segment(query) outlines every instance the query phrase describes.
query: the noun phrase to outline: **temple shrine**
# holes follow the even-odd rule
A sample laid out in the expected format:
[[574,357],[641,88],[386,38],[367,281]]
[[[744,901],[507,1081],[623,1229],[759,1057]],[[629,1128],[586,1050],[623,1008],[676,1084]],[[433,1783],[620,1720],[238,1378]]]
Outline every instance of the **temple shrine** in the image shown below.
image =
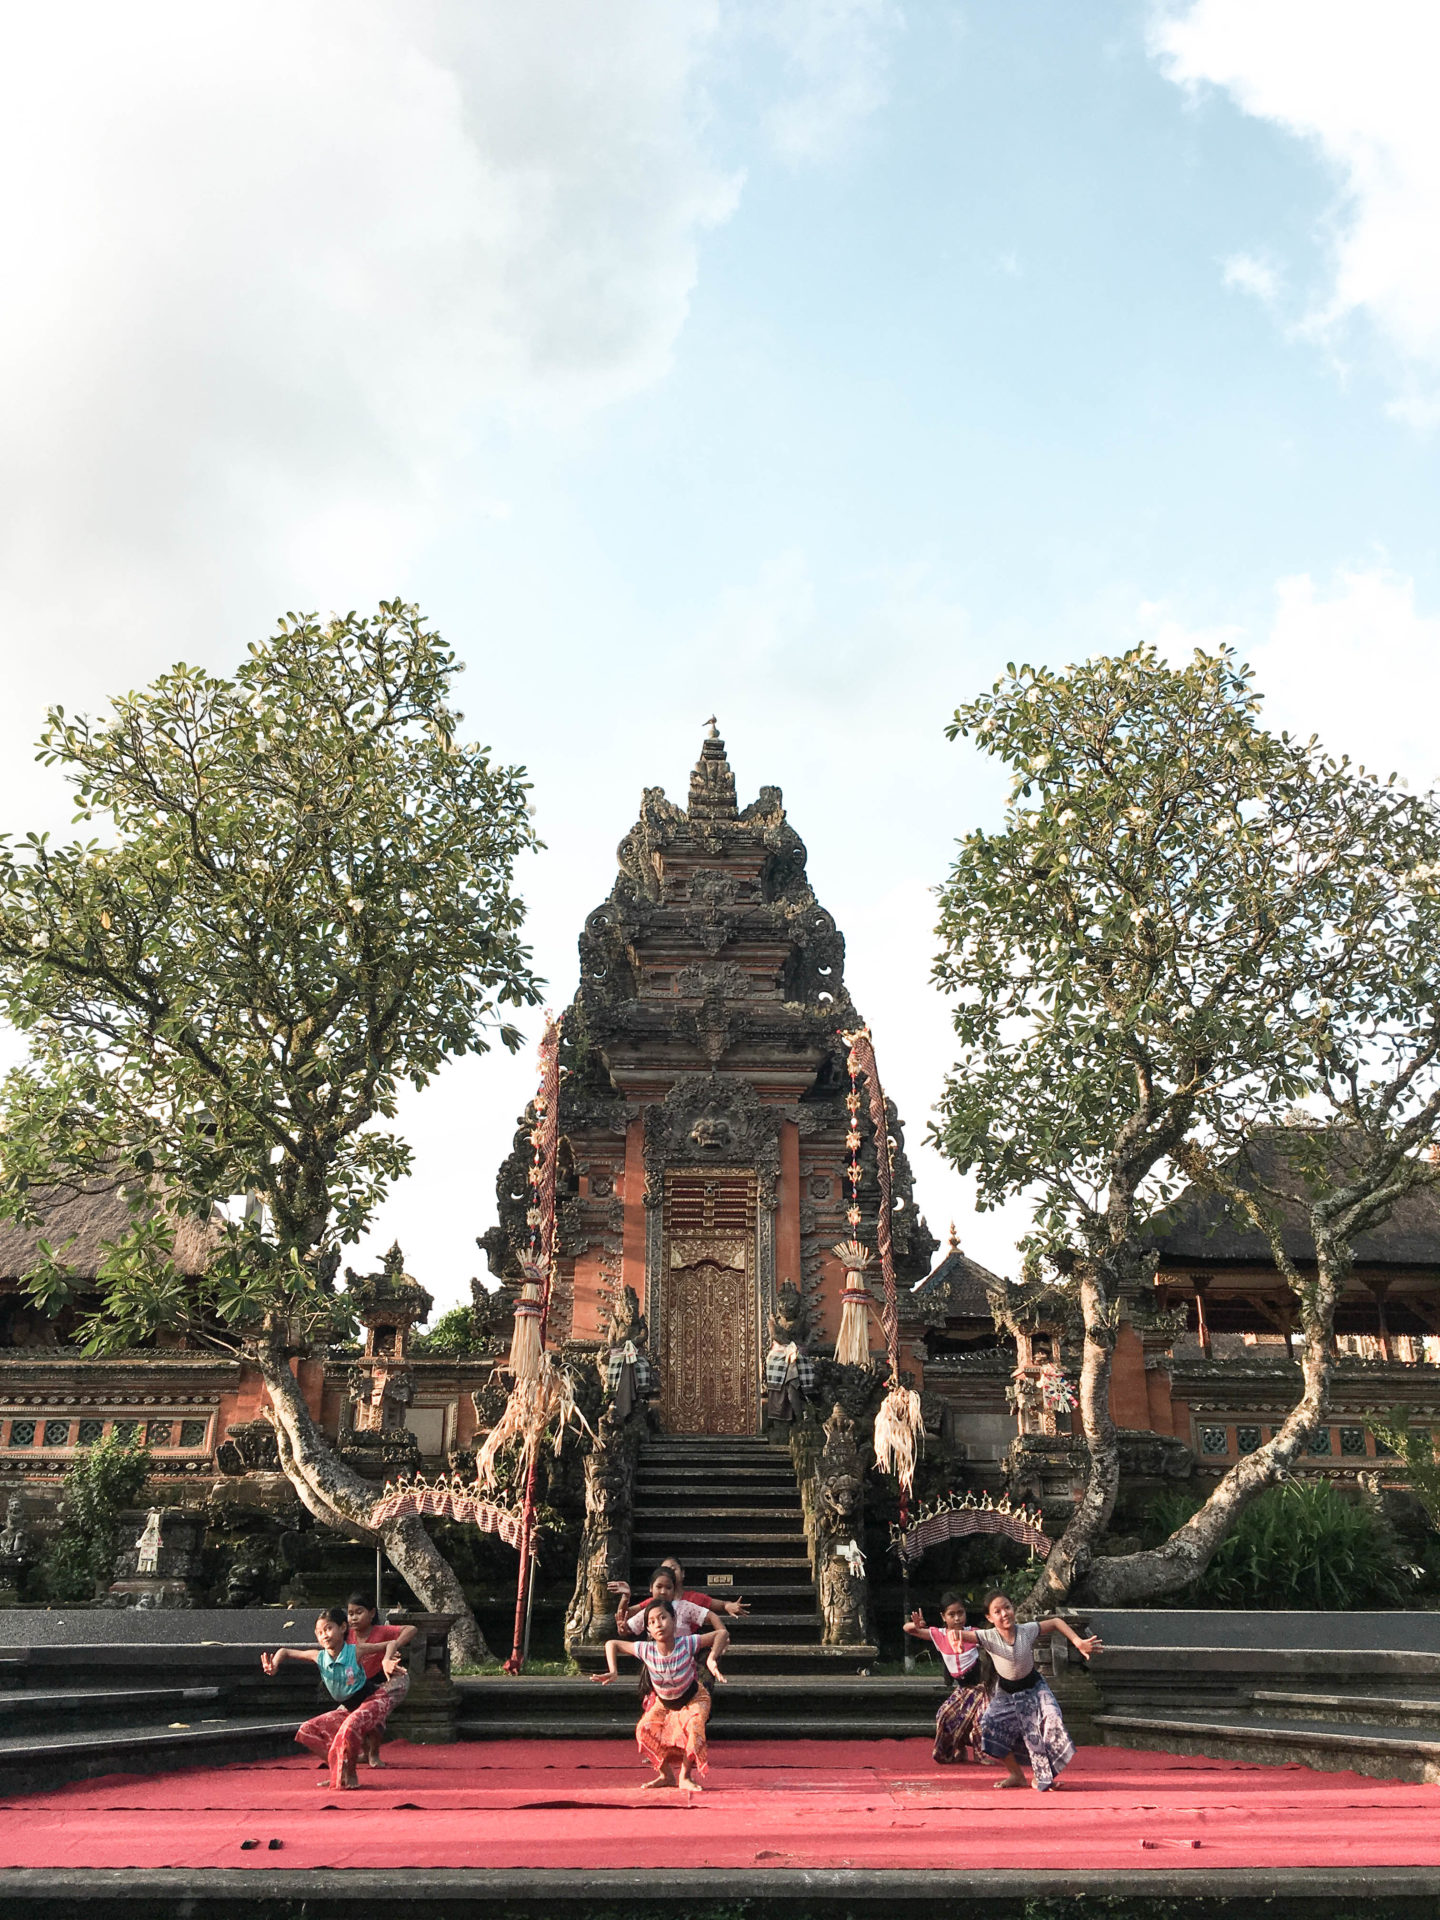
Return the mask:
[[[808,880],[805,849],[773,785],[742,807],[724,743],[712,725],[680,806],[652,787],[618,849],[618,874],[579,935],[580,985],[562,1023],[557,1283],[549,1331],[567,1363],[611,1393],[645,1400],[648,1426],[661,1436],[753,1441],[804,1402],[823,1416],[831,1404],[848,1273],[835,1249],[849,1237],[847,1033],[862,1023],[845,983],[845,940]],[[177,1334],[113,1356],[87,1356],[73,1340],[108,1237],[124,1225],[123,1198],[100,1191],[56,1198],[43,1233],[68,1249],[74,1300],[54,1319],[28,1301],[21,1284],[42,1229],[0,1228],[0,1488],[50,1502],[75,1452],[113,1430],[145,1439],[177,1501],[277,1467],[262,1380],[245,1362]],[[1205,1195],[1185,1194],[1156,1227],[1153,1283],[1122,1303],[1110,1400],[1132,1485],[1212,1480],[1274,1431],[1298,1392],[1291,1296],[1256,1239],[1238,1231]],[[919,1390],[931,1455],[951,1461],[958,1485],[1027,1495],[1062,1520],[1083,1474],[1083,1450],[1064,1392],[1079,1370],[1079,1327],[1055,1291],[1020,1287],[976,1263],[953,1230],[942,1250],[917,1209],[901,1119],[890,1107],[902,1381]],[[377,1274],[347,1276],[363,1341],[314,1352],[294,1363],[312,1413],[348,1463],[378,1484],[406,1464],[465,1465],[496,1417],[529,1223],[530,1116],[497,1176],[498,1222],[481,1237],[492,1277],[473,1282],[475,1339],[468,1350],[429,1351],[422,1329],[431,1298],[394,1248]],[[1331,1416],[1302,1467],[1340,1481],[1378,1464],[1371,1423],[1401,1404],[1440,1428],[1440,1206],[1429,1192],[1412,1197],[1365,1240],[1339,1313]],[[875,1245],[875,1137],[862,1110],[858,1238]],[[205,1232],[187,1227],[180,1254],[197,1273],[206,1261]],[[870,1356],[883,1357],[877,1313],[867,1316]],[[878,1310],[878,1274],[863,1279]],[[883,1008],[875,1027],[884,1072]]]
[[[692,775],[686,809],[651,788],[618,852],[620,872],[607,900],[589,916],[580,941],[580,989],[565,1017],[560,1127],[563,1142],[561,1252],[551,1330],[577,1345],[600,1341],[629,1289],[642,1304],[660,1384],[659,1423],[669,1433],[753,1434],[760,1430],[763,1362],[784,1289],[796,1290],[815,1350],[835,1347],[846,1271],[832,1249],[847,1237],[847,1047],[840,1034],[861,1024],[844,982],[844,938],[808,883],[805,850],[772,786],[741,810],[723,742],[713,728]],[[907,1291],[926,1276],[936,1242],[917,1213],[900,1124],[893,1111],[896,1276]],[[513,1283],[516,1252],[526,1243],[526,1129],[499,1177],[500,1225],[485,1237],[493,1273]],[[867,1181],[869,1214],[860,1231],[873,1241],[874,1182]],[[905,1366],[921,1365],[912,1340],[902,1349]],[[865,1156],[873,1170],[875,1145],[865,1122]]]

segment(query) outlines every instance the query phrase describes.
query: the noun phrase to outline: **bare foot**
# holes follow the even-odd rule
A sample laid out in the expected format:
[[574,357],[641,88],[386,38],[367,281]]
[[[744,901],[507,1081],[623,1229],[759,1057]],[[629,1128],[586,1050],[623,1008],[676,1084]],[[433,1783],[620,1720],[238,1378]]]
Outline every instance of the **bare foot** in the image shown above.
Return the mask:
[[358,1788],[358,1778],[353,1766],[342,1773],[339,1784],[340,1790],[352,1790]]
[[1026,1784],[1022,1777],[1007,1776],[992,1783],[996,1790],[1001,1790],[1022,1787]]
[[704,1791],[703,1786],[699,1781],[688,1776],[682,1775],[677,1782],[679,1789],[688,1793],[696,1794]]
[[664,1769],[649,1781],[642,1784],[641,1790],[653,1790],[661,1788],[669,1788],[676,1785],[675,1778],[668,1769]]
[[386,1767],[388,1763],[384,1762],[382,1758],[377,1755],[367,1757],[366,1764],[370,1769],[381,1769]]

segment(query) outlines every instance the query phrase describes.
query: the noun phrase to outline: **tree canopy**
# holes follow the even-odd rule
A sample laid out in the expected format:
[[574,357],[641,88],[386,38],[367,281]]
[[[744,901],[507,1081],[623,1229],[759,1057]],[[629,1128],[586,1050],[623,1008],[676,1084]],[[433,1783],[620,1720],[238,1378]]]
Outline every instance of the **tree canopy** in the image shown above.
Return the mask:
[[[1124,1297],[1149,1277],[1144,1227],[1212,1149],[1332,1084],[1340,1032],[1379,1045],[1374,1009],[1383,1003],[1390,1041],[1405,1049],[1406,1013],[1422,983],[1414,959],[1416,879],[1436,838],[1430,809],[1308,744],[1263,731],[1249,674],[1227,651],[1172,668],[1146,646],[1057,672],[1023,665],[954,715],[948,734],[967,737],[1014,771],[1004,828],[966,837],[942,893],[936,980],[953,995],[960,1054],[944,1092],[937,1141],[957,1168],[975,1173],[981,1206],[1026,1194],[1036,1213],[1027,1256],[1078,1287],[1086,1333],[1079,1403],[1092,1464],[1083,1499],[1044,1577],[1052,1596],[1083,1574],[1117,1492],[1116,1439],[1108,1408],[1109,1361]],[[1321,1380],[1296,1431],[1324,1405]]]
[[[450,704],[459,661],[414,608],[397,602],[327,620],[288,615],[228,679],[182,664],[96,722],[50,712],[39,755],[74,782],[80,823],[103,831],[58,847],[41,834],[0,840],[0,1012],[28,1038],[29,1058],[3,1086],[3,1213],[22,1218],[41,1185],[115,1179],[133,1194],[133,1226],[106,1259],[102,1309],[88,1324],[93,1349],[122,1345],[168,1322],[253,1335],[269,1320],[324,1315],[335,1246],[357,1239],[410,1153],[389,1122],[401,1086],[423,1087],[446,1059],[520,1039],[505,1012],[538,1000],[513,879],[516,859],[535,844],[524,772],[457,738],[463,717]],[[205,1218],[238,1195],[263,1203],[224,1218],[216,1259],[197,1289],[168,1259],[177,1211]],[[34,1287],[53,1306],[68,1286],[58,1247]]]

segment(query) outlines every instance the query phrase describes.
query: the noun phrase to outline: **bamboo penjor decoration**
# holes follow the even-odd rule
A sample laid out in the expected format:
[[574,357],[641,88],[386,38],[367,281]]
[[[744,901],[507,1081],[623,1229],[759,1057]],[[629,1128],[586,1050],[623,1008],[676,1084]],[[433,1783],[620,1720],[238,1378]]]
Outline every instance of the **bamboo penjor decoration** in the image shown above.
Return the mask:
[[[923,1433],[919,1394],[900,1383],[898,1299],[895,1278],[892,1227],[893,1200],[892,1147],[886,1105],[868,1027],[841,1036],[849,1048],[848,1065],[852,1078],[851,1135],[858,1131],[858,1102],[855,1095],[856,1076],[863,1074],[867,1083],[868,1106],[875,1137],[878,1193],[876,1239],[883,1289],[881,1321],[889,1370],[887,1393],[875,1419],[874,1444],[876,1463],[881,1471],[895,1472],[900,1484],[903,1527]],[[858,1253],[858,1203],[853,1192],[850,1211],[853,1245]],[[859,1275],[848,1271],[847,1286],[853,1286]],[[852,1146],[852,1165],[859,1146]]]
[[[576,1404],[573,1375],[556,1363],[546,1344],[554,1271],[556,1236],[556,1175],[559,1141],[559,1049],[561,1022],[548,1015],[540,1050],[541,1077],[533,1108],[528,1251],[521,1259],[522,1283],[506,1370],[512,1378],[503,1414],[476,1455],[476,1483],[466,1487],[456,1476],[432,1484],[418,1477],[388,1488],[370,1517],[370,1525],[408,1512],[468,1522],[517,1547],[520,1557],[513,1647],[505,1670],[517,1673],[523,1664],[527,1609],[533,1572],[537,1470],[540,1446],[553,1419],[557,1424],[557,1441],[570,1424],[589,1427]],[[518,1447],[518,1479],[524,1486],[519,1511],[496,1496],[499,1458],[511,1446]]]
[[541,1077],[534,1103],[529,1209],[530,1247],[522,1263],[523,1286],[516,1307],[510,1361],[512,1381],[504,1412],[476,1456],[477,1480],[484,1489],[495,1486],[499,1458],[508,1447],[519,1445],[518,1466],[524,1489],[521,1511],[520,1560],[513,1645],[505,1670],[516,1674],[523,1666],[527,1606],[533,1574],[534,1512],[540,1446],[552,1420],[557,1420],[557,1441],[571,1421],[585,1424],[575,1402],[573,1377],[557,1364],[546,1344],[554,1275],[556,1228],[555,1195],[559,1140],[559,1050],[561,1021],[548,1015],[540,1049]]

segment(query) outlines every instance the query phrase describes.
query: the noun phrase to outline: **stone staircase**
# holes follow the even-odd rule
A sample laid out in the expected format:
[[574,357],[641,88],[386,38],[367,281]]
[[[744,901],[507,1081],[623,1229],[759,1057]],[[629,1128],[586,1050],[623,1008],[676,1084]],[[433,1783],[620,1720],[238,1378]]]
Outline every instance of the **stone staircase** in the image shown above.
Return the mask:
[[1440,1621],[1427,1614],[1200,1615],[1200,1613],[1097,1613],[1092,1620],[1106,1647],[1091,1665],[1102,1703],[1093,1723],[1107,1744],[1273,1764],[1293,1764],[1429,1783],[1440,1782]]
[[[686,1570],[686,1586],[719,1598],[744,1597],[752,1611],[728,1623],[733,1637],[725,1667],[737,1679],[764,1675],[856,1674],[876,1658],[874,1646],[827,1647],[821,1643],[823,1626],[810,1565],[799,1492],[789,1451],[758,1438],[684,1436],[648,1438],[639,1458],[635,1492],[631,1584],[638,1597],[646,1594],[651,1574],[664,1556],[678,1556]],[[593,1669],[604,1662],[599,1649],[584,1649],[579,1663]]]
[[248,1647],[237,1660],[229,1649],[90,1646],[12,1648],[0,1651],[0,1791],[24,1791],[115,1772],[131,1773],[263,1758],[292,1751],[296,1724],[315,1710],[315,1674],[292,1668],[256,1686],[258,1662]]
[[[729,1684],[713,1689],[712,1739],[914,1738],[930,1734],[940,1689],[936,1679],[868,1674],[877,1652],[873,1645],[827,1647],[808,1555],[800,1497],[789,1450],[757,1438],[668,1437],[648,1438],[637,1469],[631,1580],[639,1596],[662,1557],[676,1555],[686,1568],[686,1586],[720,1597],[745,1597],[752,1611],[728,1622],[733,1638],[723,1663]],[[586,1646],[576,1655],[585,1679],[485,1677],[459,1680],[461,1738],[632,1738],[639,1703],[639,1668],[626,1659],[619,1682],[602,1688],[592,1678],[604,1665],[603,1648]]]
[[1326,1693],[1274,1687],[1249,1690],[1228,1707],[1203,1706],[1142,1713],[1100,1713],[1094,1717],[1108,1744],[1271,1764],[1303,1764],[1320,1770],[1349,1771],[1428,1784],[1440,1783],[1440,1698],[1353,1692]]

